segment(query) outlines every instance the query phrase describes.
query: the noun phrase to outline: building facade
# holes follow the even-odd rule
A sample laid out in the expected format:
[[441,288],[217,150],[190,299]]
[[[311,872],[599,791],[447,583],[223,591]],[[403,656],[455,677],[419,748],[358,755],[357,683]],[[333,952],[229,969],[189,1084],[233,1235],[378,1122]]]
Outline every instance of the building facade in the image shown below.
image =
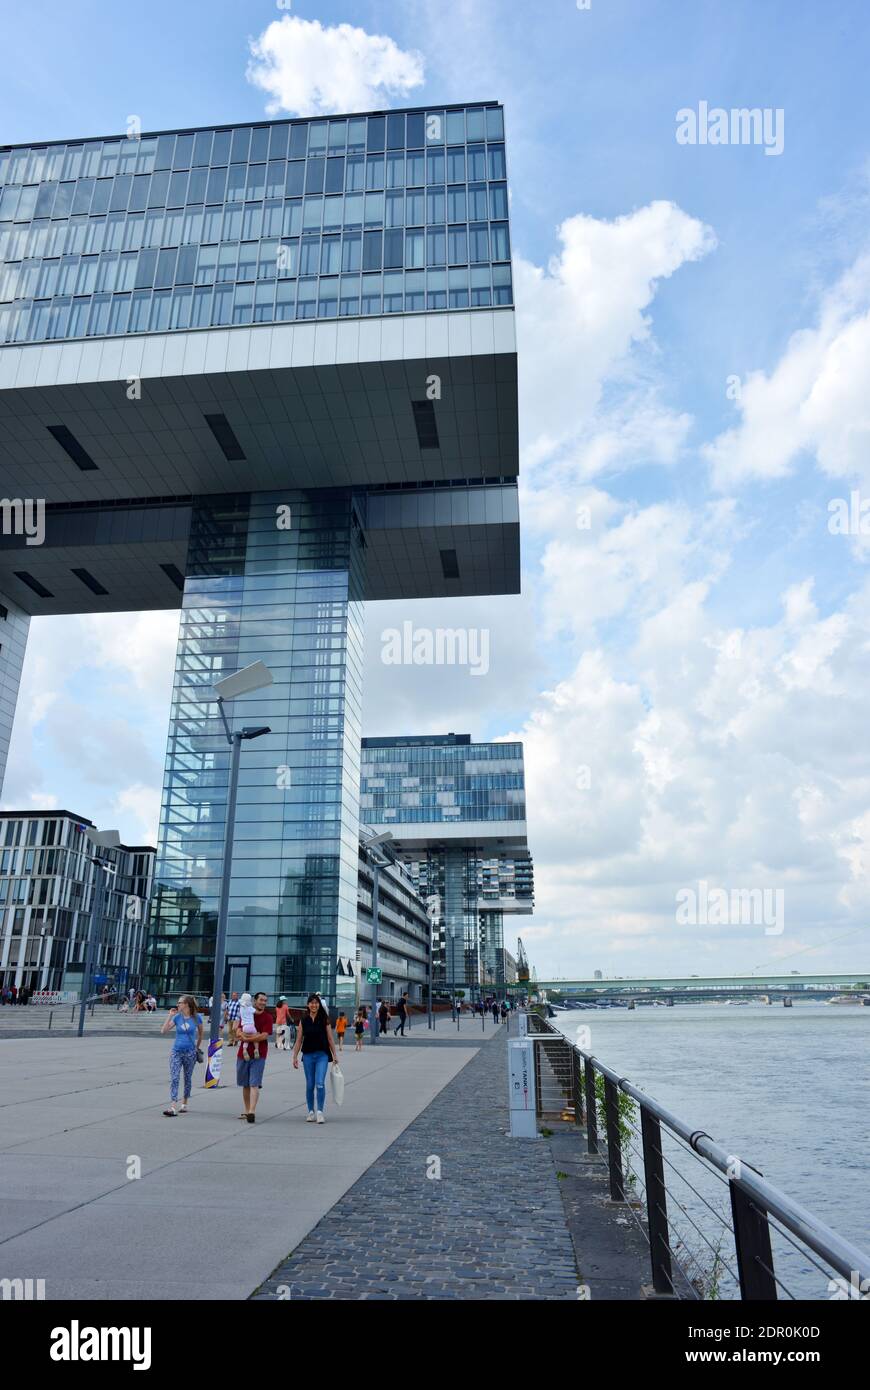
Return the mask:
[[[63,810],[0,812],[0,985],[32,990],[80,990],[83,982],[88,937],[91,930],[95,868],[90,857],[94,851],[85,831],[95,828],[90,821]],[[95,924],[94,978],[114,986],[140,984],[155,854],[153,846],[122,846],[99,853],[115,867],[103,899],[101,920]]]
[[377,831],[391,830],[394,844],[423,900],[432,905],[437,918],[434,935],[433,975],[435,988],[495,987],[504,983],[504,915],[533,911],[533,866],[527,843],[522,745],[517,743],[472,743],[469,735],[450,734],[415,737],[363,738],[362,743],[361,816]]
[[161,996],[184,988],[210,994],[230,756],[211,692],[215,680],[259,659],[269,667],[274,685],[233,702],[235,724],[269,725],[270,734],[243,748],[223,987],[256,987],[296,995],[315,989],[338,1004],[353,1000],[338,963],[356,950],[362,602],[381,599],[519,592],[516,368],[503,110],[484,104],[109,137],[0,149],[0,490],[9,498],[44,503],[44,540],[5,527],[0,544],[0,756],[8,740],[29,619],[42,614],[179,609],[181,614],[148,949],[148,981]]
[[[427,908],[407,867],[400,862],[383,862],[383,857],[372,853],[361,840],[359,858],[357,938],[361,1001],[370,1003],[380,998],[397,999],[406,990],[412,1003],[421,1003],[427,998],[431,926]],[[368,984],[365,971],[373,964],[373,905],[375,890],[375,874],[377,874],[378,928],[377,966],[382,970],[381,984]]]

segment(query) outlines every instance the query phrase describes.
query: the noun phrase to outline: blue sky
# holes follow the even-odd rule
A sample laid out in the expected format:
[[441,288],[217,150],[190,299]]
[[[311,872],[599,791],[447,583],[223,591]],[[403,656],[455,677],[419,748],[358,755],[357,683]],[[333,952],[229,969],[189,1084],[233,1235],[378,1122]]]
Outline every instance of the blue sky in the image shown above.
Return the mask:
[[[866,540],[827,532],[828,501],[870,484],[867,372],[870,360],[868,13],[862,3],[683,4],[670,0],[550,0],[536,7],[491,0],[293,5],[153,1],[150,5],[5,6],[1,139],[15,143],[122,132],[131,113],[148,129],[260,119],[268,94],[246,76],[252,38],[276,54],[277,88],[304,93],[294,115],[337,109],[315,79],[340,60],[364,83],[373,34],[392,40],[392,76],[373,106],[501,99],[506,111],[521,371],[523,596],[467,604],[372,605],[368,619],[366,731],[465,729],[477,737],[522,737],[527,747],[531,844],[537,863],[538,913],[524,935],[541,970],[737,969],[780,958],[815,969],[867,964],[870,763],[863,738],[867,664]],[[154,835],[174,636],[171,614],[91,620],[34,623],[4,806],[52,799],[138,839]],[[410,617],[418,623],[491,627],[491,677],[473,682],[455,673],[383,670],[379,632]],[[788,913],[783,933],[766,936],[757,923],[689,930],[674,923],[675,892],[701,879],[731,887],[784,887]],[[784,151],[771,157],[760,146],[677,144],[676,112],[702,103],[783,111]],[[342,45],[339,24],[364,31],[355,59]],[[594,524],[584,533],[573,521],[578,505],[590,505]],[[302,27],[306,34],[322,63],[302,60]],[[579,765],[591,768],[591,788],[576,786]],[[105,728],[112,728],[114,756],[104,756]]]

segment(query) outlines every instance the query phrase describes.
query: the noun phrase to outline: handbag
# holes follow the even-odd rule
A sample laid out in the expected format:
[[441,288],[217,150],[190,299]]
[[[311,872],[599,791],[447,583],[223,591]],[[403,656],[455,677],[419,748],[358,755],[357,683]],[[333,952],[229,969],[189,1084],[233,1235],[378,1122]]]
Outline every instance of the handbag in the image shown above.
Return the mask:
[[338,1066],[334,1065],[331,1071],[331,1082],[333,1098],[336,1104],[340,1107],[343,1103],[345,1084],[345,1079],[343,1074]]
[[196,1063],[200,1064],[204,1062],[204,1056],[203,1051],[201,1047],[196,1047]]

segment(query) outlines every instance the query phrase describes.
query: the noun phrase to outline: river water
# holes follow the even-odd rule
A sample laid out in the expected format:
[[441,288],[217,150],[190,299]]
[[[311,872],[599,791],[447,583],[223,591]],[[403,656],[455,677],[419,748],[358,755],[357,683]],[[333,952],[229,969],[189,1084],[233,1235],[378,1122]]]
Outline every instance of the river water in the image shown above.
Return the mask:
[[[693,1128],[705,1131],[729,1151],[748,1161],[771,1181],[860,1248],[870,1251],[870,1007],[797,1001],[792,1008],[754,1003],[738,1006],[703,1004],[629,1009],[578,1009],[558,1014],[552,1023],[574,1041],[578,1027],[589,1028],[591,1036],[579,1045],[664,1104]],[[791,1291],[804,1298],[830,1298],[827,1277],[785,1249],[780,1238],[775,1244],[776,1267]],[[684,1152],[673,1159],[691,1180],[700,1164]],[[685,1205],[704,1230],[711,1230],[707,1216],[690,1195]],[[734,1263],[726,1240],[721,1255]],[[726,1274],[722,1293],[731,1295]]]

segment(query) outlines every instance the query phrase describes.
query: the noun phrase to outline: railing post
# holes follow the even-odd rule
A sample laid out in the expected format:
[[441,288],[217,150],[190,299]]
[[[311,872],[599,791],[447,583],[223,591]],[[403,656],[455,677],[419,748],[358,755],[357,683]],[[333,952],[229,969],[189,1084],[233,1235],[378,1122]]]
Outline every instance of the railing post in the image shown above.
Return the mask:
[[625,1200],[624,1181],[619,1128],[618,1089],[614,1082],[605,1074],[605,1111],[611,1200],[621,1202]]
[[776,1283],[773,1273],[773,1259],[767,1213],[760,1209],[753,1198],[743,1190],[739,1179],[731,1178],[730,1185],[734,1234],[742,1301],[777,1301]]
[[594,1064],[590,1058],[584,1058],[584,1074],[586,1105],[587,1150],[591,1154],[598,1154],[599,1150],[597,1126],[597,1112]]
[[641,1104],[641,1125],[649,1239],[653,1285],[657,1294],[673,1294],[673,1288],[667,1205],[660,1122]]
[[571,1044],[572,1094],[575,1126],[582,1126],[584,1122],[584,1112],[581,1058],[576,1048]]

